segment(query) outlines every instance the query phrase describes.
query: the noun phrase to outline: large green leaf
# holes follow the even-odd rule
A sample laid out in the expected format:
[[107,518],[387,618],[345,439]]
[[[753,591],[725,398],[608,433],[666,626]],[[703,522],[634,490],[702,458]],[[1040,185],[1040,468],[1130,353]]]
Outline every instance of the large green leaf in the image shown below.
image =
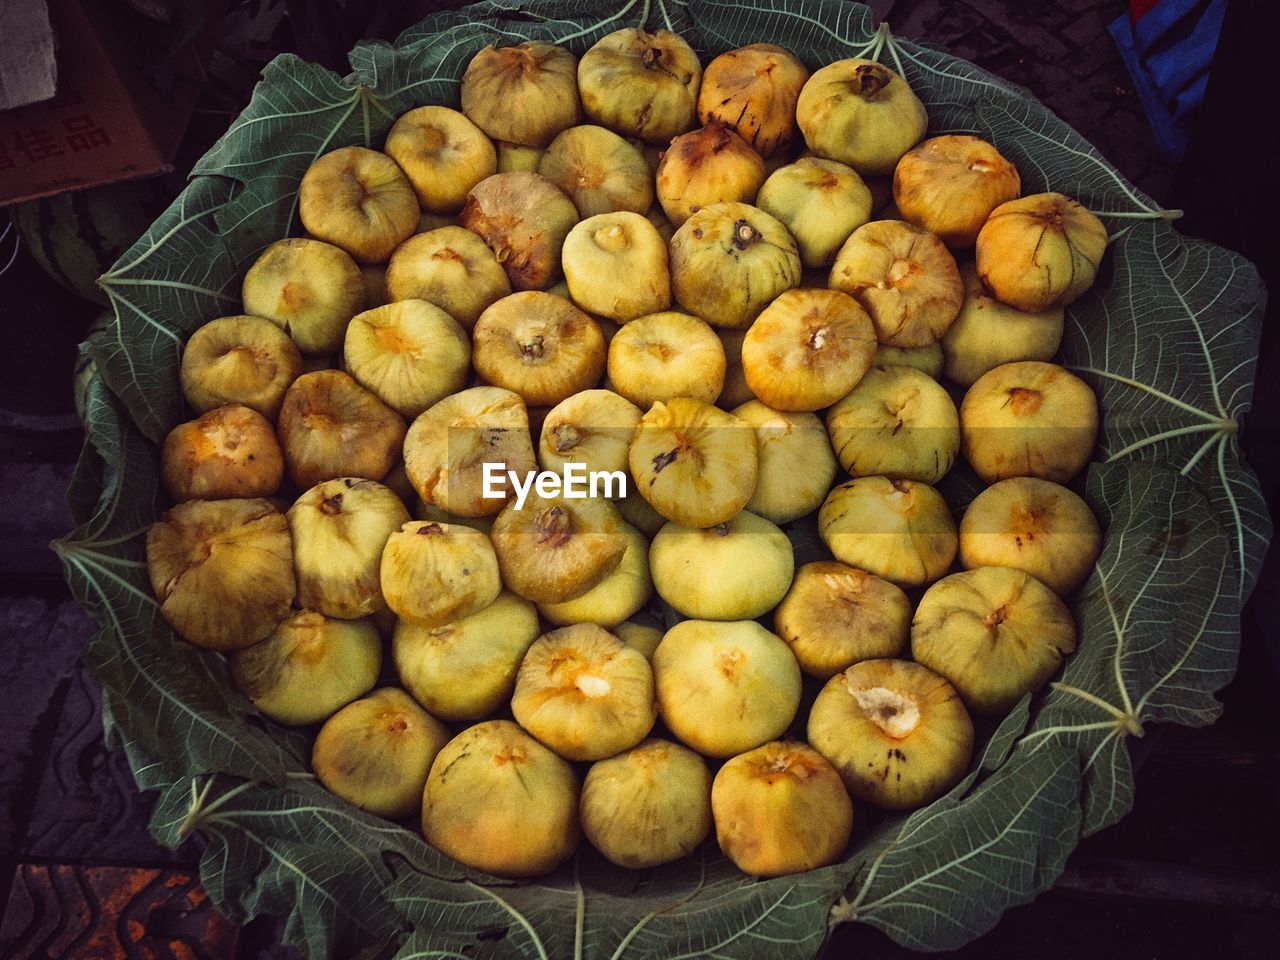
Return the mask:
[[[1271,527],[1255,480],[1238,451],[1237,426],[1248,408],[1263,296],[1254,268],[1226,250],[1179,236],[1166,215],[1027,92],[941,52],[876,32],[864,7],[835,0],[772,0],[744,6],[721,0],[636,0],[606,8],[588,0],[497,0],[429,19],[396,42],[360,45],[346,79],[289,56],[272,62],[246,111],[195,169],[191,186],[103,279],[115,320],[85,346],[102,371],[88,398],[89,437],[71,492],[78,528],[58,545],[72,588],[103,626],[88,651],[113,735],[124,743],[141,784],[161,790],[152,829],[168,845],[195,831],[207,841],[201,875],[218,902],[236,918],[267,912],[286,917],[286,937],[314,957],[787,957],[814,955],[833,921],[869,922],[911,946],[938,949],[966,942],[1054,881],[1079,838],[1119,819],[1130,808],[1133,784],[1126,742],[1154,722],[1208,724],[1237,661],[1239,611],[1254,582]],[[305,771],[306,739],[263,721],[229,685],[220,659],[178,643],[156,613],[142,560],[142,534],[159,509],[155,443],[183,415],[176,375],[182,341],[204,320],[238,310],[239,278],[264,245],[296,231],[297,183],[313,158],[339,145],[378,145],[396,114],[426,102],[457,104],[459,75],[480,47],[532,38],[562,41],[579,54],[611,29],[641,23],[678,29],[705,56],[756,40],[783,43],[813,67],[846,56],[873,56],[903,72],[930,109],[932,132],[968,131],[989,139],[1020,166],[1027,190],[1056,189],[1078,197],[1102,216],[1115,237],[1095,290],[1069,309],[1064,356],[1098,392],[1104,413],[1101,442],[1084,491],[1107,529],[1102,558],[1076,603],[1081,646],[1049,692],[1022,703],[991,732],[966,779],[932,805],[906,816],[859,815],[857,840],[845,862],[800,876],[763,881],[745,879],[710,844],[689,862],[640,873],[616,870],[590,851],[538,883],[514,883],[469,872],[434,852],[411,830],[360,813],[317,786]],[[974,484],[957,474],[949,492],[964,499]]]

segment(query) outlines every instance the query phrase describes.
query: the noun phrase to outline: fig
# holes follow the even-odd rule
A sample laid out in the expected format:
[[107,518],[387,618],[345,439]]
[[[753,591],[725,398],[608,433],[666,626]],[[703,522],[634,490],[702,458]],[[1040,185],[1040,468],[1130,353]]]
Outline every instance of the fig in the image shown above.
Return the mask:
[[758,458],[757,486],[745,509],[777,524],[789,523],[819,508],[832,484],[837,471],[837,464],[821,420],[813,413],[788,413],[775,410],[758,401],[750,401],[732,410],[733,415],[751,426],[755,430]]
[[852,297],[835,290],[799,289],[785,291],[769,304],[747,331],[742,346],[742,363],[746,382],[752,393],[767,405],[782,411],[813,411],[832,405],[856,386],[870,367],[876,350],[876,331],[866,311]]
[[1001,364],[979,378],[966,393],[960,408],[961,446],[963,454],[984,482],[989,484],[1014,476],[1030,476],[1065,484],[1084,468],[1092,456],[1098,428],[1097,400],[1092,391],[1084,382],[1057,364],[1030,361]]
[[963,777],[973,752],[974,726],[955,688],[945,679],[918,663],[893,659],[865,660],[832,677],[819,693],[810,712],[807,731],[809,743],[833,765],[852,797],[892,811],[920,807],[942,795]]
[[[924,373],[932,379],[936,380],[942,375],[944,362],[944,348],[942,342],[936,341],[927,345],[918,347],[896,347],[879,343],[874,360],[874,366],[900,366],[911,367]],[[950,333],[960,320],[958,319],[947,332]]]
[[696,54],[683,38],[667,29],[651,33],[638,28],[625,28],[604,36],[583,55],[578,66],[578,85],[585,114],[596,122],[626,137],[637,138],[658,146],[665,146],[672,138],[694,127],[696,104],[702,76],[702,69]]
[[978,235],[975,252],[977,272],[986,288],[999,300],[1022,311],[1034,313],[1071,304],[1092,286],[1109,238],[1102,222],[1081,204],[1059,193],[1042,193],[1011,200],[995,208]]
[[628,468],[628,452],[632,435],[643,413],[634,404],[610,390],[590,389],[573,395],[554,407],[543,422],[538,449],[538,459],[544,469],[563,474],[568,463],[583,464],[586,472],[625,472]]
[[270,422],[261,414],[245,406],[229,405],[213,409],[193,421],[180,424],[168,433],[161,448],[160,469],[162,484],[172,499],[180,502],[185,500],[266,497],[275,493],[281,483],[284,468],[281,450]]
[[497,172],[497,154],[490,139],[465,115],[447,107],[431,105],[412,109],[398,118],[386,138],[384,150],[399,166],[410,182],[423,211],[451,216],[461,210],[467,194],[477,183]]
[[567,760],[599,760],[635,746],[648,735],[657,717],[652,669],[644,656],[604,629],[593,624],[580,624],[553,630],[533,642],[520,666],[511,705],[516,721],[542,743]]
[[343,371],[324,370],[300,376],[286,393],[277,428],[289,477],[298,488],[306,489],[322,481],[342,477],[356,477],[382,481],[398,459],[406,432],[404,419]]
[[911,628],[911,654],[918,663],[949,679],[971,711],[981,715],[1003,715],[1027,693],[1039,690],[1076,646],[1074,622],[1066,606],[1053,591],[1025,571],[999,567],[980,567],[943,578],[928,589],[920,601]]
[[787,645],[755,621],[718,621],[684,620],[667,631],[652,657],[660,716],[680,741],[707,757],[726,758],[776,739],[789,727],[796,714],[801,696],[800,670]]
[[394,688],[383,688],[344,707],[328,719],[317,734],[312,751],[312,768],[320,782],[330,791],[359,808],[381,816],[400,818],[417,813],[422,803],[424,789],[432,763],[449,740],[449,732],[443,724],[423,711],[404,691]]
[[643,214],[652,206],[655,197],[653,179],[639,148],[606,128],[592,125],[582,125],[565,130],[556,137],[538,161],[537,171],[567,194],[584,220],[603,214],[621,211]]
[[652,660],[652,656],[663,636],[662,630],[651,624],[628,620],[612,628],[611,632],[626,644],[642,653],[648,660]]
[[419,203],[413,187],[397,163],[385,154],[358,145],[330,151],[313,162],[302,177],[298,193],[298,212],[304,228],[317,239],[342,248],[356,261],[362,263],[384,263],[396,248],[416,231],[419,215]]
[[494,547],[483,533],[461,525],[449,525],[428,521],[409,521],[389,536],[382,554],[380,566],[381,585],[386,604],[401,620],[421,626],[434,627],[477,613],[493,602],[502,590]]
[[399,681],[428,712],[448,722],[474,722],[503,707],[511,696],[520,662],[540,632],[537,613],[532,603],[504,590],[492,603],[473,614],[431,628],[400,620],[395,625],[391,649]]
[[881,343],[902,347],[921,347],[940,339],[952,324],[963,302],[964,288],[954,258],[935,236],[904,221],[872,221],[854,231],[841,249],[830,274],[829,286],[852,295],[869,313]]
[[520,171],[538,173],[538,168],[545,150],[541,148],[500,141],[496,143],[497,161],[497,173],[503,173]]
[[609,378],[616,392],[645,411],[655,403],[685,397],[707,404],[714,403],[722,388],[726,364],[723,347],[714,330],[702,320],[677,311],[665,311],[644,316],[624,325],[610,344],[607,363]]
[[559,603],[544,603],[538,607],[544,619],[557,626],[566,626],[576,624],[594,624],[611,629],[639,611],[651,597],[653,590],[649,558],[649,541],[638,529],[624,523],[622,529],[625,540],[625,550],[617,566],[595,586],[577,598]]
[[442,399],[414,420],[404,440],[404,454],[407,473],[422,502],[464,517],[481,517],[496,514],[515,491],[505,482],[496,485],[495,496],[486,496],[485,471],[495,467],[502,473],[509,471],[521,477],[537,469],[526,407],[518,394],[498,387],[484,386],[470,388]]
[[900,159],[925,133],[928,121],[926,110],[904,79],[893,71],[874,61],[852,58],[836,61],[814,72],[799,94],[796,111],[797,123],[809,148],[816,156],[845,163],[862,175],[891,174]]
[[333,618],[355,619],[376,613],[386,608],[380,584],[381,559],[388,538],[411,519],[402,501],[389,489],[376,481],[354,478],[339,478],[318,483],[300,496],[287,513],[293,546],[295,572],[298,583],[298,601],[301,606]]
[[1016,166],[1003,157],[992,144],[971,135],[945,135],[925,140],[907,152],[896,165],[893,177],[893,197],[901,218],[932,233],[953,249],[973,246],[980,230],[995,207],[1019,197],[1021,182]]
[[199,414],[227,404],[237,404],[247,407],[272,420],[276,419],[287,388],[302,372],[302,356],[289,335],[271,321],[260,317],[239,315],[217,318],[199,327],[192,335],[183,349],[180,374],[183,393],[189,405]]
[[268,637],[289,613],[296,591],[291,542],[286,517],[266,499],[194,500],[175,506],[149,527],[146,538],[146,556],[149,579],[163,617],[182,638],[199,647],[224,651],[245,648]]
[[760,189],[756,202],[759,207],[782,222],[795,238],[804,268],[828,267],[832,265],[840,248],[852,233],[871,219],[871,192],[858,174],[851,168],[839,162],[813,157],[806,157],[779,168],[770,174]]
[[742,364],[742,346],[747,330],[716,328],[715,331],[721,342],[726,357],[725,382],[717,403],[722,408],[731,410],[756,398],[747,384]]
[[415,417],[440,399],[463,388],[470,374],[471,347],[465,330],[441,308],[423,300],[414,299],[398,301],[355,315],[347,329],[343,354],[345,368],[356,381],[405,418]]
[[593,764],[585,777],[580,801],[581,827],[587,838],[607,859],[620,866],[639,869],[661,865],[691,854],[708,835],[712,826],[711,795],[712,777],[702,757],[684,747],[664,740],[647,739],[631,749]]
[[920,586],[942,577],[950,567],[958,548],[957,527],[943,498],[932,486],[911,480],[894,480],[881,476],[857,478],[834,487],[818,512],[819,534],[836,560],[863,569],[903,587]]
[[228,657],[231,678],[237,689],[248,697],[265,717],[287,725],[305,725],[323,721],[340,708],[374,688],[382,663],[382,641],[371,619],[349,620],[330,619],[312,610],[300,610],[285,619],[268,638],[249,647],[231,652]]
[[639,494],[630,489],[626,496],[617,500],[616,505],[622,518],[629,524],[639,530],[647,537],[653,537],[668,521],[660,514]]
[[833,406],[827,414],[827,427],[835,453],[844,469],[853,477],[879,476],[936,484],[950,471],[960,447],[960,431],[958,411],[946,390],[926,374],[912,367],[874,366],[845,397]]
[[698,118],[706,125],[714,120],[724,122],[762,157],[767,159],[788,149],[794,136],[796,105],[800,92],[809,77],[809,72],[796,57],[784,48],[766,43],[755,43],[721,54],[709,63],[704,71],[697,101]]
[[491,720],[467,728],[444,747],[433,763],[422,798],[422,831],[428,843],[447,856],[471,868],[506,877],[527,877],[548,873],[574,853],[579,839],[578,807],[580,786],[571,766],[509,720]]
[[574,125],[579,118],[580,108],[576,77],[578,62],[566,48],[549,43],[534,41],[508,47],[485,47],[472,58],[461,80],[461,107],[464,114],[490,137],[495,140],[544,149],[562,131]]
[[708,205],[694,214],[674,233],[670,246],[670,263],[673,297],[685,309],[714,326],[746,328],[760,312],[782,292],[800,284],[801,266],[795,242],[781,223],[763,211],[739,202]]
[[980,567],[1008,567],[1029,573],[1062,597],[1068,595],[1083,583],[1092,570],[1102,547],[1099,524],[1084,499],[1059,484],[1031,477],[1013,477],[994,484],[978,495],[966,509],[959,526],[959,554],[962,565],[970,569]]
[[749,203],[754,199],[765,179],[764,161],[727,124],[714,120],[703,127],[676,137],[662,156],[657,172],[656,185],[657,198],[671,223],[678,227],[696,211],[716,203],[733,202]]
[[517,393],[528,405],[556,404],[576,393],[593,387],[599,382],[605,363],[604,339],[598,325],[585,313],[563,298],[540,291],[524,291],[503,298],[486,309],[477,322],[473,334],[473,360],[476,371],[490,383]]
[[[623,211],[592,216],[576,225],[568,234],[562,250],[562,261],[568,289],[574,302],[585,310],[623,323],[644,315],[667,309],[671,299],[666,245],[654,227],[640,214]],[[626,283],[617,282],[624,276]]]
[[386,277],[388,296],[391,301],[422,299],[441,308],[466,329],[472,329],[482,312],[493,303],[511,293],[511,286],[505,271],[483,240],[470,231],[458,226],[446,226],[409,238],[391,255]]
[[514,291],[545,290],[561,276],[561,249],[566,237],[579,218],[572,201],[544,176],[530,172],[508,172],[494,175],[480,182],[468,193],[458,224],[478,235],[489,247],[505,271]]
[[491,537],[504,583],[514,592],[537,603],[560,603],[578,598],[597,585],[618,567],[627,548],[624,523],[612,503],[604,498],[552,498],[533,493],[521,505],[514,501],[508,504],[494,521]]
[[348,321],[365,307],[365,284],[360,269],[345,251],[336,246],[309,239],[288,239],[270,244],[247,271],[242,286],[242,300],[246,313],[268,319],[288,334],[303,354],[315,356],[331,354],[340,350]]
[[756,877],[775,877],[802,872],[836,862],[847,846],[852,832],[853,806],[839,775],[824,757],[808,745],[794,741],[774,741],[731,758],[717,772],[710,795],[719,848],[743,872]]
[[638,491],[661,516],[687,527],[707,527],[727,521],[744,507],[754,493],[759,466],[754,432],[748,424],[721,410],[695,400],[677,397],[667,402],[656,402],[638,423],[629,452],[629,465]]
[[1056,355],[1061,342],[1064,326],[1064,311],[1062,307],[1051,307],[1039,312],[1027,313],[1003,303],[988,294],[971,262],[959,269],[965,285],[965,297],[958,315],[943,337],[941,343],[947,379],[966,388],[988,371],[1004,363],[1026,360],[1049,361]]
[[794,559],[790,542],[781,528],[744,509],[728,520],[706,529],[689,528],[668,522],[653,539],[649,557],[654,586],[662,599],[683,616],[703,620],[749,620],[763,615],[776,606],[790,587],[794,570]]
[[774,615],[775,632],[790,646],[803,672],[824,681],[859,661],[901,656],[909,641],[912,607],[906,593],[889,581],[852,566],[833,561],[819,561],[802,565]]

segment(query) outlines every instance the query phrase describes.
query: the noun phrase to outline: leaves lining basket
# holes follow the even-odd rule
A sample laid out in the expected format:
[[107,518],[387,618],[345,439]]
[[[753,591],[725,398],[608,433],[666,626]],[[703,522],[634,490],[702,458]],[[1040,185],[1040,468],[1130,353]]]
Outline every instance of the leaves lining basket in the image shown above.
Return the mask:
[[[427,19],[393,44],[365,43],[351,53],[352,75],[345,78],[286,54],[270,63],[247,109],[195,168],[188,188],[102,280],[116,319],[82,348],[99,366],[87,402],[88,441],[69,492],[78,528],[56,545],[74,593],[102,625],[85,656],[101,685],[107,734],[124,747],[140,787],[159,792],[151,831],[171,847],[195,830],[205,838],[201,879],[220,907],[237,920],[265,912],[285,918],[284,937],[310,957],[793,958],[816,954],[832,922],[868,922],[908,947],[956,947],[992,927],[1004,911],[1052,885],[1078,839],[1117,821],[1131,806],[1133,785],[1127,741],[1153,722],[1208,725],[1220,710],[1214,696],[1236,669],[1240,608],[1254,585],[1271,526],[1256,480],[1240,455],[1236,430],[1250,399],[1264,296],[1255,268],[1227,250],[1176,234],[1162,210],[1123,179],[1093,148],[1024,90],[944,53],[873,30],[867,8],[834,0],[770,0],[747,8],[724,0],[631,0],[617,10],[585,0],[494,0]],[[457,106],[459,77],[478,48],[539,38],[565,44],[578,56],[608,31],[639,24],[677,30],[705,58],[754,41],[782,43],[813,68],[850,55],[875,57],[903,74],[929,109],[931,134],[964,131],[994,142],[1020,169],[1025,191],[1061,190],[1100,214],[1114,237],[1095,288],[1068,310],[1063,361],[1097,391],[1105,418],[1083,491],[1107,533],[1101,559],[1073,605],[1081,642],[1058,684],[1017,706],[980,744],[967,778],[931,806],[871,822],[862,807],[853,850],[841,864],[765,882],[746,878],[708,844],[696,859],[641,873],[614,868],[588,849],[547,879],[520,884],[467,871],[433,851],[415,832],[357,811],[319,786],[307,771],[308,739],[264,720],[230,685],[222,658],[177,641],[158,613],[145,572],[143,534],[162,509],[156,442],[183,416],[177,371],[182,343],[203,321],[238,310],[241,273],[267,243],[296,232],[297,183],[313,158],[351,143],[377,147],[396,115],[426,102]]]

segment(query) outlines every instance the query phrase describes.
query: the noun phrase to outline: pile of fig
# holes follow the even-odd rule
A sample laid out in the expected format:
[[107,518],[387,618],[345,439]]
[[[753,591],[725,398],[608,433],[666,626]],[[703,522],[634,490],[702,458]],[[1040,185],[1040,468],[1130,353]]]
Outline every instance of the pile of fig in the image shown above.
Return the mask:
[[[993,144],[965,135],[927,136],[928,112],[902,76],[872,60],[807,65],[778,45],[757,43],[702,62],[680,35],[629,28],[607,35],[581,56],[537,41],[478,52],[461,80],[460,110],[427,104],[398,118],[380,150],[350,145],[316,157],[298,187],[299,236],[270,244],[243,275],[242,313],[204,323],[185,344],[180,384],[193,415],[163,441],[160,478],[174,505],[148,532],[147,567],[163,616],[185,642],[225,653],[231,681],[267,718],[314,734],[313,773],[334,794],[375,815],[416,821],[428,843],[467,867],[513,878],[550,872],[586,841],[622,867],[647,868],[690,855],[710,837],[746,874],[775,877],[838,861],[869,809],[911,810],[951,790],[969,769],[984,726],[1048,683],[1077,644],[1069,601],[1093,570],[1103,536],[1088,504],[1069,487],[1092,457],[1099,413],[1092,389],[1054,361],[1067,308],[1093,284],[1108,238],[1097,216],[1061,193],[1024,194],[1018,168]],[[965,506],[947,502],[937,485],[962,460],[988,487]],[[815,520],[826,558],[799,563],[785,527]]]

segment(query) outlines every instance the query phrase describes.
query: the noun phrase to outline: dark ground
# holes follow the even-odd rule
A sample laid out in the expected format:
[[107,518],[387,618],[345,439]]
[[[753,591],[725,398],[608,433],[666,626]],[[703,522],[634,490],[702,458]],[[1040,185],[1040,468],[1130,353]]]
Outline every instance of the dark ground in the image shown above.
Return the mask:
[[[0,682],[0,906],[0,957],[286,957],[268,921],[239,930],[214,912],[193,875],[194,845],[173,853],[157,847],[146,834],[148,801],[137,794],[122,756],[104,749],[97,693],[77,657],[93,626],[69,597],[47,543],[71,526],[62,497],[81,438],[71,401],[70,374],[77,344],[96,309],[60,290],[23,256],[0,281],[0,324],[8,343],[0,358],[0,609],[0,635],[10,651]],[[1238,677],[1223,693],[1224,717],[1211,729],[1156,729],[1141,743],[1136,808],[1122,823],[1081,844],[1056,889],[1009,913],[995,930],[957,955],[970,958],[1111,956],[1131,958],[1274,957],[1280,940],[1280,769],[1272,705],[1277,687],[1274,631],[1263,627],[1278,613],[1274,561],[1245,620],[1245,643]],[[1277,222],[1259,210],[1252,184],[1266,184],[1274,158],[1274,125],[1250,124],[1262,69],[1260,13],[1237,1],[1189,155],[1179,170],[1161,159],[1105,26],[1125,9],[1117,0],[883,1],[872,4],[902,36],[930,40],[1030,88],[1161,204],[1189,211],[1179,226],[1241,250],[1260,262],[1274,281],[1274,256],[1266,232]],[[380,8],[363,23],[319,13],[319,3],[287,4],[308,37],[297,43],[286,19],[272,42],[329,64],[361,34],[389,36],[416,18],[413,2]],[[1272,317],[1255,411],[1243,434],[1247,450],[1276,504],[1277,376]],[[871,929],[847,926],[835,934],[828,957],[911,957]]]

